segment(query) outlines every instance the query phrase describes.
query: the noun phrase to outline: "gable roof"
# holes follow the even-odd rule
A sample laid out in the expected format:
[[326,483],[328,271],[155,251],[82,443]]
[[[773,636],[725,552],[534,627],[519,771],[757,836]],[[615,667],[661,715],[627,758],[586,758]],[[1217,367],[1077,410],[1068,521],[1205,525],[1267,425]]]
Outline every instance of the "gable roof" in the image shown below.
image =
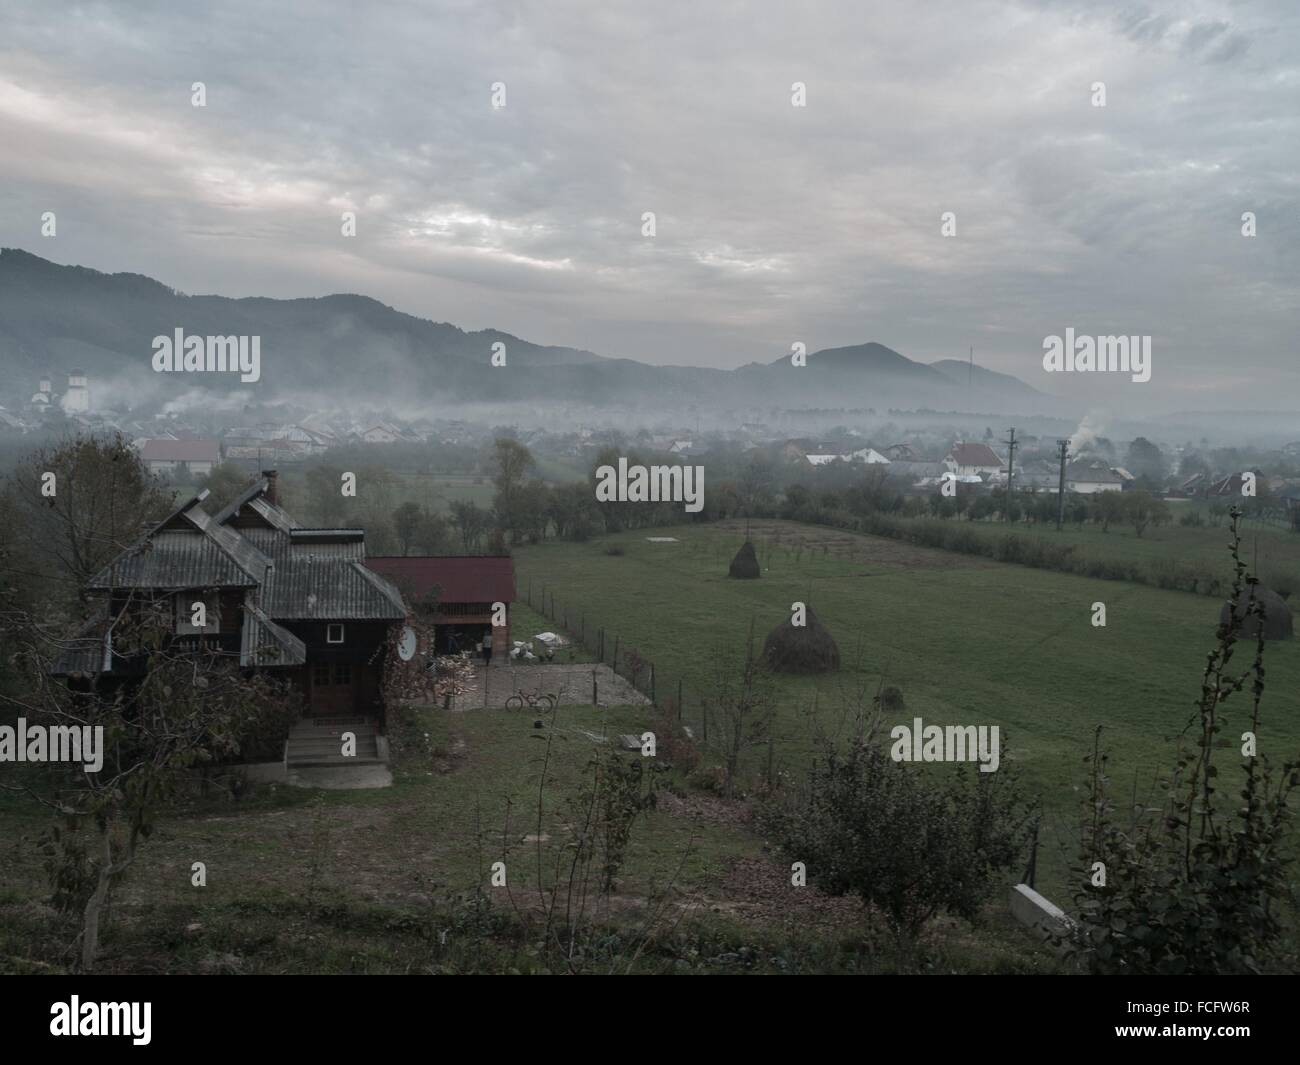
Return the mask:
[[[206,489],[181,506],[131,548],[121,554],[87,585],[92,590],[129,587],[168,590],[199,588],[242,587],[253,591],[246,601],[245,646],[240,656],[262,654],[261,649],[278,648],[279,664],[291,664],[299,653],[292,636],[274,624],[286,620],[403,620],[408,614],[401,593],[386,578],[364,567],[364,532],[357,529],[301,529],[287,513],[263,497],[270,484],[265,476],[247,489],[214,519],[198,505],[207,495]],[[246,507],[265,520],[244,529],[228,524]]]
[[191,588],[256,587],[264,578],[271,560],[232,530],[218,525],[198,504],[208,495],[206,489],[185,503],[88,581],[87,588],[93,590],[117,588],[180,589]]
[[400,588],[417,598],[422,599],[436,591],[439,604],[456,603],[512,602],[516,598],[513,564],[511,556],[379,556],[366,559],[365,566],[389,579]]
[[257,606],[249,598],[246,602],[241,646],[240,661],[241,666],[290,666],[301,665],[306,662],[306,649],[303,641],[274,622]]
[[988,445],[981,443],[958,442],[949,450],[948,454],[958,466],[992,466],[1001,468],[1003,461]]
[[1095,483],[1123,483],[1124,479],[1117,471],[1099,462],[1088,463],[1080,461],[1068,465],[1066,471],[1066,482]]
[[259,516],[266,525],[286,531],[298,528],[298,523],[280,507],[266,498],[264,493],[269,490],[269,479],[264,475],[255,480],[213,518],[218,525],[226,525],[246,507]]

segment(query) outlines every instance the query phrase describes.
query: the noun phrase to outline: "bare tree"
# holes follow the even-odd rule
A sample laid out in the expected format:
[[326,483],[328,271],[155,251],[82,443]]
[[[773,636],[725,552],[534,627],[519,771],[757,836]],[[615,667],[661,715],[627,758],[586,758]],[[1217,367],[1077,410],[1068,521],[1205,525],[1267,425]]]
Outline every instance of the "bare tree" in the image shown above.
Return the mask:
[[738,668],[734,658],[724,653],[715,656],[717,667],[711,703],[718,720],[716,745],[722,755],[725,774],[725,792],[728,797],[733,797],[742,758],[749,749],[765,744],[771,735],[775,714],[775,687],[772,676],[765,666],[756,644],[753,617],[751,619],[743,655]]

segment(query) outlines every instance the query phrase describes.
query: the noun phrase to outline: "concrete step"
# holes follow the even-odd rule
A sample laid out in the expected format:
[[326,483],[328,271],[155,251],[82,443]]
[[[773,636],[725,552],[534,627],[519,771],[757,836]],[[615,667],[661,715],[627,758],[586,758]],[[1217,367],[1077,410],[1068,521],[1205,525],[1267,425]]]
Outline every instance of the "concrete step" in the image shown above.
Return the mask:
[[[289,742],[290,755],[300,752],[304,753],[309,752],[315,753],[332,751],[336,752],[341,751],[343,746],[342,742],[336,739],[324,739],[302,740],[291,738]],[[358,753],[378,751],[376,739],[372,737],[368,740],[359,737],[354,748]]]
[[[377,723],[372,719],[350,716],[332,717],[304,717],[290,730],[286,752],[286,762],[290,769],[312,767],[384,766],[387,762],[379,755],[379,737]],[[351,732],[355,738],[355,755],[347,758],[341,754],[343,732]]]
[[311,728],[307,729],[296,727],[290,731],[288,738],[298,740],[329,740],[341,737],[344,732],[351,732],[359,742],[364,739],[373,739],[379,732],[372,726],[357,726],[349,729],[323,729]]
[[363,720],[359,722],[348,722],[344,724],[318,724],[309,718],[299,721],[290,732],[315,733],[326,735],[337,736],[339,732],[355,732],[359,736],[364,732],[372,733],[377,730],[376,723]]
[[311,767],[342,767],[365,766],[382,766],[387,764],[376,756],[364,756],[359,753],[356,757],[348,758],[336,755],[304,756],[296,759],[291,757],[288,762],[289,770]]

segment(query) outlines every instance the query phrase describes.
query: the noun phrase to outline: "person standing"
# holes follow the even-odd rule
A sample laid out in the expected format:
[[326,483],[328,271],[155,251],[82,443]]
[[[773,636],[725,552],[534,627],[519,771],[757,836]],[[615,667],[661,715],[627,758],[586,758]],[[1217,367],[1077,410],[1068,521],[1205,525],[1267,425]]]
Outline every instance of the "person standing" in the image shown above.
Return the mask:
[[492,655],[492,636],[490,633],[482,640],[482,648],[485,668],[490,666]]

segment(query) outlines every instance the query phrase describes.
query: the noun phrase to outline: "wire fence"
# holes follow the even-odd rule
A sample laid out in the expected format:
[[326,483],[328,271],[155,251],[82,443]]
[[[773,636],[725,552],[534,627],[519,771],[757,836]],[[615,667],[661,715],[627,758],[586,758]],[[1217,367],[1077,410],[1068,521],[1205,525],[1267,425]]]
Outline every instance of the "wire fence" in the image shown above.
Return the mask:
[[648,699],[657,710],[685,729],[691,738],[702,743],[708,743],[710,724],[709,699],[698,686],[688,685],[684,674],[663,669],[615,630],[605,626],[590,610],[558,600],[553,589],[543,584],[537,590],[529,579],[524,598],[530,608],[543,616],[575,644],[591,654]]

